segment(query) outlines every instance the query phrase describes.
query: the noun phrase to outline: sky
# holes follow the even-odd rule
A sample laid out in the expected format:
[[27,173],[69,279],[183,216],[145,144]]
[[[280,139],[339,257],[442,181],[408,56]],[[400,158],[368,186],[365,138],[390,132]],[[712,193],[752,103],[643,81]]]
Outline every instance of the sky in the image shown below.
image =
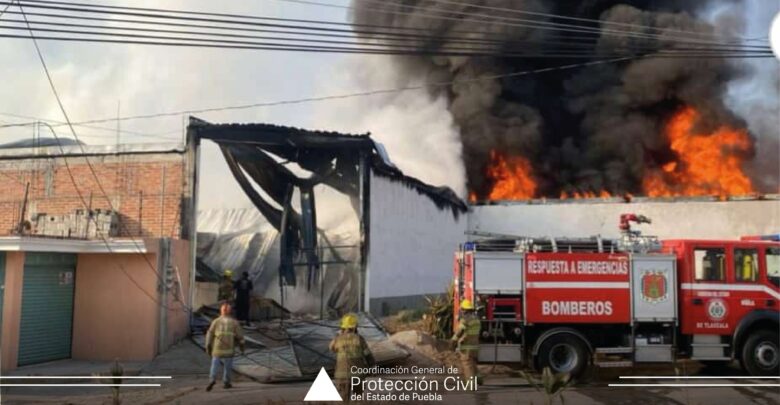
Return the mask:
[[[71,121],[77,121],[296,99],[395,87],[404,82],[387,66],[389,57],[197,48],[177,48],[134,45],[71,43],[40,41],[41,49]],[[394,163],[408,174],[435,185],[448,185],[461,195],[465,194],[464,169],[460,159],[460,144],[444,99],[433,99],[425,92],[405,92],[393,94],[332,101],[196,114],[199,118],[214,122],[263,122],[307,128],[370,134],[385,145]],[[12,114],[62,121],[62,117],[30,40],[0,38],[0,117],[0,124],[31,121],[7,115]],[[106,4],[192,10],[347,22],[347,10],[292,3],[277,0],[239,1],[188,0],[138,1],[101,1]],[[207,143],[202,152],[201,208],[238,208],[252,206],[230,175],[216,147]],[[147,134],[120,133],[120,142],[182,142],[187,116],[122,121],[121,130]],[[731,106],[748,114],[759,105],[778,115],[777,87],[767,89],[760,81],[747,79],[730,90]],[[744,8],[747,36],[766,36],[772,17],[780,7],[780,2],[765,0],[746,0]],[[106,129],[76,127],[78,136],[87,143],[101,144],[117,142],[116,122],[96,124]],[[0,129],[0,143],[32,136],[32,127]],[[754,62],[755,75],[778,77],[778,63],[775,59]],[[349,5],[349,0],[327,0],[332,4]],[[68,134],[67,127],[59,127],[58,135]],[[5,14],[2,19],[17,19],[21,16]],[[713,11],[712,19],[724,17]]]

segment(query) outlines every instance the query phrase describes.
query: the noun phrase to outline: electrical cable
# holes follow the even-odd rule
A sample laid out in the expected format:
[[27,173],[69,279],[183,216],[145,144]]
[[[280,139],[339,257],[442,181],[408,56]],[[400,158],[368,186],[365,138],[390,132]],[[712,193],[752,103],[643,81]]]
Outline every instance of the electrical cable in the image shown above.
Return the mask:
[[[75,130],[63,105],[55,86],[47,65],[32,30],[31,29],[30,35],[42,66],[52,91],[56,99],[58,105],[78,146],[81,150],[86,163],[95,179],[96,185],[105,198],[112,211],[116,211],[115,210],[93,167],[85,153],[83,144],[79,140]],[[76,192],[85,208],[89,210],[87,203],[77,185],[75,179],[65,156],[64,149],[53,127],[49,126],[49,128],[56,140],[62,154],[67,171]],[[117,264],[126,276],[149,298],[159,306],[168,310],[172,309],[167,304],[159,301],[136,282],[129,274],[119,262]],[[142,254],[151,271],[155,274],[159,283],[166,283],[161,274],[156,271],[146,255]],[[144,252],[143,248],[139,246],[135,238],[129,237],[138,252]],[[97,232],[110,252],[112,252],[110,245],[105,237],[99,232]],[[188,311],[192,312],[186,303],[180,302],[183,311]],[[25,18],[23,7],[19,3],[19,8]],[[97,226],[96,220],[92,218]]]
[[[91,35],[106,36],[113,38],[133,38],[129,40],[123,40],[70,37],[44,37],[38,36],[38,39],[68,40],[90,42],[134,43],[138,44],[240,49],[297,51],[310,52],[359,54],[394,55],[464,56],[476,57],[529,58],[579,58],[592,56],[611,57],[631,55],[636,56],[638,52],[621,52],[613,51],[609,53],[603,52],[595,54],[589,51],[558,51],[558,53],[543,53],[508,52],[504,50],[449,50],[433,51],[414,49],[397,49],[393,48],[377,49],[358,47],[311,45],[303,45],[269,42],[257,42],[207,39],[136,34],[119,34],[72,30],[61,30],[41,28],[30,28],[29,31],[45,32],[61,34]],[[679,51],[672,49],[665,50],[654,51],[653,57],[710,57],[721,58],[754,57],[773,57],[772,52],[744,51],[729,52],[718,50],[709,50],[705,49],[690,51],[685,50]],[[20,27],[10,27],[0,25],[0,29],[25,30]],[[18,37],[14,35],[0,34],[0,37]],[[169,40],[174,42],[157,42],[160,40]],[[146,41],[135,40],[140,37]]]
[[[146,32],[170,34],[182,34],[215,37],[243,38],[299,42],[339,44],[379,47],[383,49],[398,47],[410,48],[409,42],[399,44],[382,42],[370,43],[363,43],[352,41],[336,41],[316,39],[249,35],[204,32],[181,30],[167,30],[121,26],[107,26],[84,24],[63,23],[43,21],[29,21],[35,25],[46,25],[60,27],[70,27],[85,28],[104,31],[125,31]],[[695,48],[676,47],[667,49],[645,46],[630,46],[631,50],[638,51],[649,51],[668,50],[677,52],[686,51],[736,52],[743,51],[758,52],[748,48],[742,49],[730,47],[706,48],[699,47]],[[527,41],[515,43],[524,45],[533,44],[549,44],[556,43],[561,45],[554,49],[558,52],[565,51],[570,52],[582,50],[588,53],[593,53],[591,45],[579,43],[571,44],[561,41]],[[487,50],[500,51],[508,55],[510,50],[514,50],[511,42],[503,43],[485,44],[490,46],[484,48],[476,47],[456,47],[449,43],[443,45],[443,49],[454,50],[474,51]],[[252,44],[258,43],[242,41],[214,41],[210,39],[155,36],[143,36],[146,38],[184,40]],[[36,31],[98,35],[104,33],[66,30],[41,29],[35,28]],[[138,37],[134,35],[126,35],[122,33],[107,33],[104,35]],[[24,27],[0,26],[0,28],[20,30]],[[6,23],[25,23],[21,20],[5,20]],[[402,39],[396,39],[393,41],[405,41]],[[624,45],[618,48],[630,47]],[[766,52],[772,52],[767,47]]]
[[[167,19],[247,25],[255,25],[282,28],[296,28],[295,26],[273,23],[261,23],[256,21],[293,22],[297,23],[348,26],[353,29],[341,29],[318,27],[296,27],[305,30],[319,30],[361,33],[371,33],[361,29],[355,29],[359,24],[299,19],[290,19],[273,17],[241,15],[220,13],[197,12],[193,11],[152,8],[146,8],[115,6],[40,0],[17,0],[26,2],[28,7],[102,14],[114,14],[128,16],[138,16],[150,18]],[[588,30],[586,28],[546,27],[531,26],[522,24],[501,24],[501,22],[493,22],[492,25],[509,25],[529,28],[550,29],[559,31],[580,32],[587,31],[592,34],[605,33],[625,35],[648,38],[660,38],[659,36],[647,35],[640,35],[635,33],[610,30],[593,31],[593,27]],[[685,42],[703,44],[708,42],[699,40],[690,41]],[[171,14],[190,15],[199,17],[183,17]],[[221,18],[206,18],[202,16],[217,17]],[[223,18],[235,18],[232,20],[227,20]],[[719,43],[709,42],[711,44],[718,45]],[[8,4],[1,1],[0,4]]]
[[[446,10],[432,10],[446,15],[415,12],[408,12],[389,10],[382,8],[343,6],[330,4],[330,6],[354,10],[364,10],[387,14],[406,15],[421,18],[461,22],[475,22],[501,26],[531,28],[569,32],[596,34],[603,36],[619,36],[648,39],[664,39],[658,34],[652,34],[592,27],[563,23],[557,23],[545,21],[475,13]],[[397,6],[404,9],[429,11],[425,7],[403,4],[385,0],[361,0],[367,3],[378,4],[382,6]],[[716,44],[715,43],[694,38],[687,38],[688,42]],[[277,0],[279,1],[302,2],[297,0]],[[323,5],[322,3],[308,2],[312,4]],[[675,40],[681,40],[678,36]],[[479,20],[474,17],[481,17]],[[451,17],[455,15],[461,17]]]
[[[31,116],[16,114],[5,112],[0,112],[0,116],[4,116],[17,118],[35,120],[32,122],[24,122],[20,123],[8,122],[4,122],[0,123],[0,129],[35,125],[41,122],[46,122],[55,127],[67,125],[65,122],[61,121]],[[178,128],[177,130],[167,131],[153,134],[128,130],[120,130],[118,133],[138,136],[168,140],[178,140],[179,138],[166,137],[166,135],[182,132]],[[113,133],[117,132],[116,128],[112,128],[90,125],[82,125],[80,124],[75,126],[91,129],[99,130]],[[99,135],[82,135],[82,137],[104,137]]]
[[[665,33],[674,33],[698,36],[704,36],[716,39],[723,38],[723,35],[668,28],[656,27],[647,25],[619,22],[589,18],[568,16],[559,14],[540,12],[536,12],[505,7],[500,7],[476,4],[467,2],[463,2],[443,0],[429,0],[435,3],[481,9],[506,13],[544,17],[554,19],[592,23],[593,24],[617,26],[622,27],[661,31]],[[755,38],[734,37],[735,40],[750,41],[759,40]],[[354,0],[361,2],[378,3],[374,0]],[[303,0],[278,0],[276,1],[303,2]],[[389,2],[381,2],[387,4],[392,4],[401,5],[401,4]]]
[[[407,91],[415,91],[447,86],[530,75],[597,65],[614,63],[642,58],[640,57],[620,57],[622,58],[608,59],[563,65],[510,73],[484,76],[463,80],[439,82],[384,89],[378,89],[337,95],[317,96],[268,102],[264,102],[197,109],[191,109],[167,112],[120,117],[121,121],[141,119],[148,119],[216,112],[299,104],[377,95],[397,93]],[[115,121],[116,117],[107,119],[95,119],[79,122],[73,124],[91,124]]]
[[[447,41],[453,43],[486,44],[508,45],[537,44],[543,45],[594,46],[596,37],[576,37],[567,35],[564,41],[545,39],[530,39],[516,40],[504,38],[496,39],[490,39],[491,32],[471,32],[481,37],[459,37],[436,35],[405,34],[370,31],[371,39],[386,41],[401,41],[405,42],[416,41],[428,44],[433,40]],[[78,15],[25,12],[29,16],[35,16],[58,19],[71,19],[107,22],[114,24],[118,22],[135,24],[196,28],[211,30],[289,34],[301,36],[348,38],[355,40],[356,36],[350,31],[346,29],[347,34],[338,34],[323,32],[294,31],[308,28],[301,26],[292,26],[293,30],[258,29],[254,28],[167,22],[158,21],[117,18],[90,17]],[[770,49],[766,46],[752,46],[742,45],[746,50],[754,47],[760,50]],[[18,12],[8,11],[7,14],[21,14]],[[44,22],[32,22],[43,24]]]

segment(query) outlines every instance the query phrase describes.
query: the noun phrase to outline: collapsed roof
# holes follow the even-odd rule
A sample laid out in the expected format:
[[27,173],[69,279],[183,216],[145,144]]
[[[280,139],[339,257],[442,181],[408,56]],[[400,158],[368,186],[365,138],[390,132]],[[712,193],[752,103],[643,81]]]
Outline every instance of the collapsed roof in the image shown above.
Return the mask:
[[467,204],[448,187],[436,187],[404,174],[390,160],[383,146],[372,139],[369,134],[348,134],[258,123],[248,124],[214,124],[192,117],[189,126],[196,130],[200,138],[214,141],[232,157],[233,162],[248,172],[277,202],[281,201],[285,190],[277,176],[288,182],[293,181],[290,171],[271,159],[268,152],[281,158],[286,162],[295,162],[301,167],[313,173],[312,179],[298,179],[299,184],[321,182],[350,195],[357,194],[357,166],[351,164],[361,152],[366,153],[374,173],[396,181],[400,181],[429,198],[441,209],[450,208],[455,215],[467,211]]
[[[321,184],[328,186],[348,196],[356,212],[363,212],[360,205],[367,196],[363,188],[369,172],[402,183],[430,199],[439,209],[452,211],[455,217],[467,211],[467,205],[450,188],[430,186],[417,179],[404,175],[389,159],[382,145],[374,141],[369,134],[345,134],[333,132],[314,131],[268,124],[213,124],[191,117],[188,131],[198,139],[208,139],[218,144],[235,179],[259,211],[280,234],[280,275],[289,287],[297,284],[295,266],[303,265],[309,267],[306,285],[310,288],[317,279],[321,258],[316,257],[318,232],[316,217],[314,187]],[[300,213],[291,205],[294,189],[300,190]],[[310,174],[306,178],[288,168],[287,163],[294,163]],[[255,184],[264,191],[265,196],[257,191]]]
[[[233,367],[237,372],[259,381],[268,382],[277,382],[307,380],[313,379],[322,367],[332,371],[335,365],[335,356],[328,348],[330,342],[339,332],[339,320],[330,320],[289,319],[258,322],[255,328],[245,331],[247,346],[246,353],[235,357]],[[378,365],[389,364],[408,357],[409,353],[389,340],[389,336],[379,322],[368,314],[359,313],[358,332],[366,341]],[[202,348],[206,347],[205,333],[210,323],[217,314],[216,306],[201,308],[196,318],[192,338],[194,342]]]

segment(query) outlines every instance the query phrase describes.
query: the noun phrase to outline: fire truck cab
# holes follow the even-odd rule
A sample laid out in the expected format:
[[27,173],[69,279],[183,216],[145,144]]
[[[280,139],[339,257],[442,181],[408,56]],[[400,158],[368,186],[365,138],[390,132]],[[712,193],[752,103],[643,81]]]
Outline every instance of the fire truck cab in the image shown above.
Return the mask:
[[458,302],[465,298],[475,301],[482,324],[479,357],[480,362],[523,362],[539,368],[549,367],[553,372],[579,375],[588,367],[628,367],[638,363],[670,363],[687,358],[704,362],[728,362],[737,360],[750,375],[780,375],[780,237],[753,237],[732,241],[698,240],[659,240],[630,229],[629,222],[650,223],[646,217],[628,214],[621,216],[621,238],[613,240],[598,237],[581,239],[529,238],[505,235],[482,235],[481,239],[463,244],[454,257],[455,324],[459,314]]

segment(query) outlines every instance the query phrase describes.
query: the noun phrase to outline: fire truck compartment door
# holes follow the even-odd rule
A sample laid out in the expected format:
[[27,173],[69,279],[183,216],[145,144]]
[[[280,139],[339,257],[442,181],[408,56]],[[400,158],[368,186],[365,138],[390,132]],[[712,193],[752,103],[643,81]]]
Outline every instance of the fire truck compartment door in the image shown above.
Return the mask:
[[476,293],[513,293],[518,294],[522,292],[523,286],[523,262],[524,258],[522,254],[507,252],[477,252],[474,261],[474,285]]
[[633,317],[635,321],[646,322],[670,322],[676,320],[677,308],[676,265],[675,257],[670,255],[632,255],[632,275],[631,279],[632,287]]

